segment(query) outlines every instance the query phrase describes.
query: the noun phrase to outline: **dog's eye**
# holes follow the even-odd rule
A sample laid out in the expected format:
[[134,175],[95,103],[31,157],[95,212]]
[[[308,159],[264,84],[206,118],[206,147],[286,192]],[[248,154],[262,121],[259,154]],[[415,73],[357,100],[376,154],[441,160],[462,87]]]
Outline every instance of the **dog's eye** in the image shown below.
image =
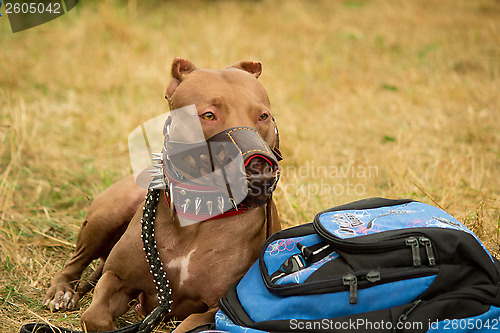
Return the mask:
[[210,112],[206,112],[200,116],[202,117],[202,118],[206,120],[215,120],[215,116],[214,113]]
[[260,116],[259,120],[262,121],[263,121],[269,118],[269,114],[265,113],[264,113]]

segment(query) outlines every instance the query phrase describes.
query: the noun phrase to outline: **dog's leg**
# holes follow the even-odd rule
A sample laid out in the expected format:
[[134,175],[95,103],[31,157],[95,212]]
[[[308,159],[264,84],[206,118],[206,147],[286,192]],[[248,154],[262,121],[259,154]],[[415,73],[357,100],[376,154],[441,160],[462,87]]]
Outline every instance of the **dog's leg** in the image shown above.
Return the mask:
[[180,324],[176,328],[174,332],[177,333],[183,333],[205,324],[212,323],[215,321],[215,315],[219,308],[215,307],[210,309],[203,313],[195,313],[190,315]]
[[103,253],[102,243],[106,241],[105,237],[91,237],[98,232],[94,226],[98,223],[93,223],[86,220],[83,225],[78,238],[76,250],[74,254],[52,281],[51,286],[47,292],[43,301],[44,305],[49,306],[51,310],[71,310],[75,307],[79,297],[75,292],[75,287],[82,273],[89,264],[94,260],[98,258],[103,254],[107,256],[108,253]]
[[140,291],[127,288],[125,282],[113,273],[106,271],[99,280],[95,288],[91,305],[83,314],[81,318],[82,327],[90,332],[106,331],[115,329],[114,319],[126,313],[129,309],[129,302],[138,296]]
[[[52,310],[70,310],[74,309],[79,298],[91,289],[91,285],[85,284],[75,293],[75,287],[86,267],[94,260],[100,258],[104,262],[114,245],[125,231],[131,219],[143,200],[146,190],[138,187],[132,175],[113,185],[100,194],[91,205],[86,218],[81,228],[77,239],[75,253],[65,265],[63,269],[54,277],[42,303]],[[90,276],[94,284],[100,276],[100,267]]]
[[94,288],[102,274],[104,265],[104,260],[101,260],[101,261],[95,271],[91,274],[87,280],[82,283],[78,284],[76,292],[78,293],[79,298],[83,297],[83,296]]
[[[95,259],[100,258],[104,261],[108,255],[112,247],[124,231],[110,227],[110,223],[101,217],[100,214],[92,214],[84,223],[82,227],[77,241],[75,254],[71,258],[65,265],[59,274],[55,276],[49,289],[46,294],[44,301],[44,305],[48,306],[52,310],[60,310],[62,311],[74,309],[78,300],[84,294],[78,295],[75,291],[75,287],[82,273],[89,264]],[[93,278],[97,280],[100,274],[98,269],[96,274],[93,274]],[[127,223],[121,228],[126,227]]]

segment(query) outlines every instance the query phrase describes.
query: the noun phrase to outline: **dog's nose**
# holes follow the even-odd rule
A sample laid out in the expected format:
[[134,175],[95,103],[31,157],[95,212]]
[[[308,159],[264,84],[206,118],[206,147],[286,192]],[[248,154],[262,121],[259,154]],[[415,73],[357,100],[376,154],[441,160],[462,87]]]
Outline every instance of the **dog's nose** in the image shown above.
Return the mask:
[[277,172],[276,167],[267,158],[257,155],[247,160],[245,164],[245,169],[247,174],[248,186],[248,196],[254,204],[263,205],[271,193],[276,180]]
[[273,174],[273,167],[270,161],[263,157],[258,155],[255,155],[250,158],[245,164],[246,164],[246,170],[248,174],[253,175],[264,175],[269,174],[269,175]]

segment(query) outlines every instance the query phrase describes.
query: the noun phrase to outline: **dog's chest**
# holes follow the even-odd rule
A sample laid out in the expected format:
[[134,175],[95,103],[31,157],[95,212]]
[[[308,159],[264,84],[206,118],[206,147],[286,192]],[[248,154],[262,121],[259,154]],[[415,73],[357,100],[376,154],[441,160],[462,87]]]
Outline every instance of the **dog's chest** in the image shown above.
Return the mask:
[[[158,251],[172,291],[173,303],[172,314],[179,318],[191,311],[206,306],[217,306],[217,302],[235,280],[243,274],[256,259],[260,243],[264,242],[265,234],[263,209],[258,209],[233,217],[208,221],[183,227],[179,226],[178,221],[170,219],[170,212],[166,203],[159,201],[155,226],[155,235]],[[151,290],[149,294],[152,298],[155,292]]]
[[192,264],[191,258],[196,249],[191,249],[187,255],[182,255],[175,258],[170,259],[166,265],[169,270],[175,271],[178,276],[178,283],[181,288],[189,279],[191,271],[190,268],[190,264]]

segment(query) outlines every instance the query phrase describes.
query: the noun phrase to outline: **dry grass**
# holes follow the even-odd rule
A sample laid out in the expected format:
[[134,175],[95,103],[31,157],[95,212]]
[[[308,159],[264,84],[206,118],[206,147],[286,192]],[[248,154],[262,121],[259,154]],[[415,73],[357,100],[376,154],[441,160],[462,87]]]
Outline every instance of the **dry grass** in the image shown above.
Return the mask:
[[[78,327],[79,311],[55,315],[43,309],[40,302],[51,278],[67,258],[90,200],[100,191],[130,172],[126,137],[137,125],[167,110],[162,93],[168,79],[169,66],[174,56],[188,57],[200,67],[221,68],[242,59],[257,59],[265,65],[261,79],[269,93],[282,138],[284,174],[276,198],[285,226],[308,222],[320,209],[370,196],[407,197],[442,206],[477,232],[492,251],[499,254],[500,164],[500,2],[492,0],[464,1],[372,1],[356,0],[334,1],[140,1],[82,2],[67,15],[34,29],[12,35],[5,15],[0,21],[0,332],[15,332],[25,321],[46,320],[68,327]],[[124,320],[137,321],[132,313]]]

